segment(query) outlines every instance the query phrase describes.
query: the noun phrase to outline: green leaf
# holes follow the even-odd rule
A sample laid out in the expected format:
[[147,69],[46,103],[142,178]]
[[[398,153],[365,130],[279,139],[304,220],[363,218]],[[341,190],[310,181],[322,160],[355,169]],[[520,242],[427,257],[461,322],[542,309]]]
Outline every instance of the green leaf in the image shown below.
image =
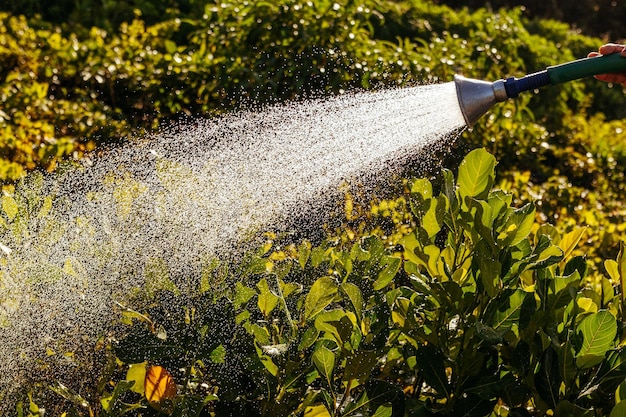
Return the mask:
[[334,339],[338,346],[345,347],[345,343],[350,340],[350,337],[354,328],[355,323],[351,320],[350,315],[355,319],[357,318],[353,313],[345,311],[341,309],[334,309],[336,310],[326,311],[316,316],[315,321],[315,326],[320,332],[324,332],[329,335]]
[[416,356],[417,360],[417,365],[421,372],[426,383],[438,392],[438,394],[448,399],[450,395],[449,389],[450,389],[448,380],[445,369],[446,368],[444,356],[440,349],[430,344],[428,345],[420,346],[417,350]]
[[209,358],[211,362],[217,364],[221,364],[225,363],[226,356],[227,352],[225,347],[221,344],[220,344],[210,352]]
[[619,401],[613,408],[610,413],[609,417],[621,417],[626,416],[626,401]]
[[515,246],[528,236],[535,222],[535,204],[529,203],[522,207],[513,211],[513,212],[506,223],[505,230],[507,237],[504,244],[506,245]]
[[378,356],[375,351],[361,350],[354,355],[347,358],[342,380],[348,382],[351,388],[353,388],[366,382],[368,379],[374,366],[378,361]]
[[559,361],[558,354],[552,346],[549,346],[543,353],[539,362],[536,373],[534,377],[535,386],[541,398],[553,408],[555,408],[559,402],[559,390],[561,382],[559,367]]
[[434,238],[441,229],[442,227],[445,213],[448,207],[448,201],[445,196],[441,195],[432,199],[430,207],[424,214],[421,220],[421,225],[427,233],[429,238],[430,239]]
[[479,148],[472,151],[466,156],[459,166],[458,177],[459,193],[463,203],[466,197],[475,197],[480,198],[485,197],[492,186],[495,178],[495,169],[496,161],[494,156],[489,153],[483,148]]
[[130,387],[131,391],[135,392],[142,395],[144,394],[144,382],[146,374],[146,370],[147,362],[141,362],[143,363],[130,364],[125,379],[128,381],[132,381],[135,383]]
[[617,333],[617,322],[614,316],[608,310],[601,310],[584,318],[579,324],[576,331],[582,335],[582,346],[576,357],[576,362],[578,367],[584,369],[595,365],[601,362],[609,349],[613,347],[615,337]]
[[339,287],[333,279],[329,277],[322,277],[315,281],[305,299],[303,320],[307,321],[311,319],[326,308],[334,299]]
[[255,290],[244,285],[240,282],[237,282],[235,286],[235,294],[233,302],[235,309],[239,309],[245,304],[252,298],[258,294]]
[[298,250],[298,262],[301,268],[303,269],[305,268],[311,254],[311,247],[312,247],[311,243],[305,240],[299,245]]
[[301,338],[298,348],[299,350],[303,350],[308,348],[314,344],[318,339],[320,331],[314,326],[310,326],[304,333]]
[[325,378],[328,385],[332,387],[332,381],[331,383],[332,376],[335,366],[335,354],[331,350],[327,348],[323,345],[319,345],[312,355],[313,364],[321,376]]
[[349,299],[350,303],[354,309],[357,318],[360,322],[362,317],[363,301],[363,297],[361,292],[359,288],[355,284],[349,283],[344,283],[341,285],[341,289]]
[[260,310],[265,317],[268,317],[277,305],[279,301],[279,297],[272,293],[270,289],[266,279],[264,278],[257,283],[257,287],[259,290],[258,300],[257,303]]
[[498,304],[498,308],[494,314],[492,327],[495,329],[510,329],[515,325],[522,327],[526,324],[526,320],[530,318],[535,306],[534,295],[518,288],[507,297],[503,296],[502,300]]
[[585,227],[578,227],[573,230],[562,237],[561,242],[560,240],[559,245],[562,250],[564,254],[564,258],[568,257],[578,244],[583,236],[587,228]]
[[393,414],[393,408],[391,404],[389,403],[385,403],[377,408],[375,412],[372,416],[373,417],[391,417]]
[[405,404],[403,392],[396,386],[388,382],[376,379],[370,379],[364,384],[364,389],[355,401],[347,405],[345,410],[342,414],[343,417],[370,416],[376,416],[380,417],[385,416],[400,417],[405,415]]
[[373,288],[375,291],[379,291],[386,287],[395,277],[401,265],[401,261],[400,258],[389,256],[385,256],[381,258],[381,263],[384,267],[382,271],[377,275],[377,279],[373,284]]

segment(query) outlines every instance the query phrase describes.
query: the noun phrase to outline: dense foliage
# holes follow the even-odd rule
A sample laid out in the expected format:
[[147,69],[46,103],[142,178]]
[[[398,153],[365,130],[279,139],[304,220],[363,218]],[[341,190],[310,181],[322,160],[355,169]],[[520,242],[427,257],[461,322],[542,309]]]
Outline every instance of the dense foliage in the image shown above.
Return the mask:
[[[103,378],[110,383],[75,392],[76,381],[56,381],[49,388],[67,401],[63,409],[72,415],[97,415],[250,416],[522,416],[535,415],[578,416],[619,415],[625,407],[626,365],[622,326],[626,253],[606,262],[607,276],[597,275],[575,251],[586,229],[579,228],[562,235],[554,227],[536,224],[534,203],[514,208],[512,195],[494,188],[496,159],[482,148],[470,152],[459,166],[457,179],[445,169],[435,186],[428,178],[411,181],[409,194],[411,227],[398,234],[395,244],[375,232],[350,239],[330,239],[314,246],[306,241],[279,250],[270,243],[230,274],[215,263],[207,273],[207,281],[189,292],[173,287],[148,297],[145,310],[122,309],[123,322],[130,327],[113,347]],[[591,275],[596,285],[585,285],[585,279]],[[218,291],[224,282],[235,282]],[[37,407],[36,397],[29,408]]]
[[[435,178],[407,181],[405,194],[371,203],[333,237],[317,245],[306,242],[280,250],[268,246],[252,261],[217,279],[238,281],[236,287],[217,293],[203,286],[197,293],[180,295],[181,311],[167,312],[149,299],[143,311],[122,310],[127,336],[103,349],[108,359],[97,384],[79,394],[71,381],[55,381],[42,392],[26,392],[18,408],[20,415],[36,414],[42,404],[52,413],[72,415],[154,415],[159,411],[176,415],[398,415],[541,415],[551,410],[558,415],[610,415],[626,408],[622,343],[624,252],[619,243],[626,240],[624,193],[626,158],[625,96],[622,89],[589,79],[547,89],[498,105],[461,139],[459,149],[483,147],[496,157],[479,150]],[[455,73],[487,80],[526,73],[583,56],[603,42],[576,32],[557,20],[528,19],[521,9],[455,9],[425,1],[348,1],[206,2],[202,1],[58,2],[51,6],[34,0],[14,3],[0,15],[0,180],[6,182],[2,228],[21,220],[8,184],[34,169],[54,170],[59,162],[158,127],[183,115],[211,115],[232,109],[361,89],[451,80]],[[170,384],[159,401],[145,394],[144,380],[156,372],[157,368]],[[67,400],[59,406],[44,404],[50,397]]]

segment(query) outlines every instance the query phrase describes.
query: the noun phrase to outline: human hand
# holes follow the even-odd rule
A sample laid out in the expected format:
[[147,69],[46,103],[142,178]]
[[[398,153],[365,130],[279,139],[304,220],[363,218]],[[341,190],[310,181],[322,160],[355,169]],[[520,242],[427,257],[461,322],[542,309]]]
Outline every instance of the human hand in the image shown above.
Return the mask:
[[[620,55],[626,59],[626,45],[616,44],[612,43],[608,43],[600,47],[598,52],[592,52],[588,54],[588,57],[593,57],[603,55],[608,55],[616,53],[620,53]],[[626,72],[622,73],[615,73],[596,75],[595,78],[605,82],[620,84],[626,87]]]

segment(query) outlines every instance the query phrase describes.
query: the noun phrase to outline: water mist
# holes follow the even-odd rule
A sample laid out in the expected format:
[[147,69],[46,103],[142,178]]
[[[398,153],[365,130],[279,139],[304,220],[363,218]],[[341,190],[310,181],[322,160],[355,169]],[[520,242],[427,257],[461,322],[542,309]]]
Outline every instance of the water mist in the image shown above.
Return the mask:
[[[338,186],[356,181],[368,188],[403,167],[407,160],[438,144],[445,145],[466,125],[457,100],[455,85],[451,83],[346,95],[331,99],[274,106],[257,112],[247,111],[208,120],[198,119],[173,127],[157,135],[108,151],[89,165],[48,176],[32,175],[13,199],[4,198],[4,223],[0,237],[0,368],[0,392],[5,399],[29,381],[31,375],[49,375],[50,383],[63,367],[71,367],[81,360],[79,351],[90,351],[97,338],[103,336],[115,318],[114,302],[128,300],[131,294],[170,281],[183,286],[196,286],[203,267],[215,257],[224,257],[268,229],[279,228],[295,217],[315,225],[321,221],[310,216],[318,206],[338,196]],[[57,364],[58,369],[41,369],[40,357]],[[28,207],[16,212],[15,201]]]

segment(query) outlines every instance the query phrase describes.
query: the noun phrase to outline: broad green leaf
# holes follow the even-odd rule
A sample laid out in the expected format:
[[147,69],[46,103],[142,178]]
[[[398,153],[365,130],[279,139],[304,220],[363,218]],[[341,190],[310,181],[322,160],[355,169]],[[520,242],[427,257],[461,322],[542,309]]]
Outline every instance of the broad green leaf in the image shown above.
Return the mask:
[[526,323],[533,311],[535,306],[535,303],[533,294],[520,289],[517,289],[507,297],[503,297],[503,299],[498,302],[498,308],[494,314],[492,327],[495,329],[510,329],[515,325],[522,328]]
[[619,401],[613,408],[610,413],[609,417],[621,417],[626,416],[626,401]]
[[559,361],[558,354],[552,346],[549,346],[543,353],[539,362],[534,378],[535,386],[541,398],[553,408],[555,408],[559,402],[559,391],[562,380],[559,371]]
[[298,348],[299,350],[303,350],[308,348],[314,344],[318,339],[320,331],[314,326],[310,326],[304,333],[301,338]]
[[253,289],[246,286],[238,281],[235,286],[235,294],[233,302],[235,309],[239,309],[251,299],[258,293]]
[[305,299],[303,320],[308,321],[326,308],[333,300],[338,291],[338,286],[334,280],[330,277],[322,277],[315,281]]
[[559,247],[553,244],[550,238],[546,235],[541,235],[538,240],[538,242],[534,249],[532,254],[533,262],[529,267],[532,269],[543,268],[558,263],[563,257],[563,252]]
[[602,310],[584,318],[579,324],[576,331],[582,335],[582,346],[576,357],[576,362],[578,367],[584,369],[600,363],[605,356],[608,350],[612,348],[614,344],[614,340],[617,333],[617,322],[614,316],[608,310]]
[[355,387],[366,382],[368,379],[374,366],[378,361],[378,356],[375,351],[361,350],[354,355],[347,358],[343,374],[342,380],[348,382],[351,387]]
[[145,362],[134,364],[130,364],[125,379],[128,381],[134,381],[134,383],[131,387],[130,390],[139,394],[144,395],[144,382],[146,374],[146,370],[147,362],[143,361]]
[[426,232],[430,240],[433,239],[442,228],[445,213],[448,207],[448,202],[445,196],[441,195],[436,198],[431,199],[431,204],[427,211],[424,214],[421,220],[421,226]]
[[272,293],[270,289],[266,279],[264,278],[257,283],[257,287],[259,290],[258,300],[257,303],[260,310],[265,317],[268,317],[277,305],[279,301],[279,297]]
[[495,177],[495,168],[496,162],[495,157],[482,148],[471,151],[459,165],[458,176],[459,193],[463,203],[466,197],[485,197],[493,184]]
[[338,346],[344,347],[345,343],[350,340],[353,330],[358,327],[356,321],[356,316],[352,312],[338,309],[323,312],[316,316],[315,321],[315,326],[320,332],[324,332],[331,337],[336,342]]
[[500,275],[502,266],[498,260],[494,258],[492,251],[486,240],[482,240],[476,245],[475,260],[479,267],[480,279],[486,292],[489,297],[495,297],[500,289],[501,285],[500,286],[501,279]]
[[225,361],[227,352],[225,347],[221,344],[218,345],[218,346],[213,349],[210,353],[209,358],[212,363],[219,364],[223,364]]
[[385,403],[377,408],[375,412],[372,416],[373,417],[391,417],[393,414],[393,408],[391,404],[389,403]]
[[396,257],[390,256],[386,256],[381,259],[381,262],[384,268],[377,276],[376,280],[373,284],[373,288],[375,291],[379,291],[386,287],[395,277],[401,265],[401,259]]
[[585,388],[581,390],[580,397],[590,395],[599,390],[603,394],[611,394],[619,387],[619,395],[622,400],[626,397],[626,384],[623,382],[626,381],[626,349],[620,349],[618,350],[611,350],[606,358],[601,364],[593,379],[588,382]]
[[619,268],[617,264],[617,262],[612,259],[607,259],[604,263],[604,268],[611,278],[612,281],[616,283],[620,282],[619,275]]
[[416,355],[417,364],[424,379],[424,381],[441,395],[449,399],[449,384],[445,369],[446,367],[444,356],[441,350],[431,344],[418,347]]
[[[401,390],[396,386],[388,382],[376,379],[370,379],[364,384],[364,389],[354,402],[352,402],[347,405],[342,417],[372,416],[383,417],[381,416],[395,415],[400,416],[404,415],[404,396]],[[391,410],[392,414],[388,414]]]
[[312,356],[313,364],[321,376],[325,378],[327,383],[332,387],[332,376],[335,366],[335,354],[331,350],[324,346],[320,344],[314,352]]
[[363,297],[361,292],[359,288],[355,284],[349,283],[344,283],[341,285],[341,289],[349,299],[350,303],[354,309],[356,315],[359,322],[360,322],[362,317],[363,301]]
[[562,237],[560,243],[559,241],[559,246],[562,250],[564,254],[564,258],[568,257],[578,244],[586,231],[586,227],[578,227],[573,230]]
[[419,195],[424,201],[429,199],[433,197],[433,191],[431,182],[427,178],[415,179],[411,185],[411,193]]
[[514,210],[507,222],[505,232],[508,236],[505,240],[506,244],[511,246],[515,246],[528,236],[535,221],[535,204],[529,203],[518,209]]

